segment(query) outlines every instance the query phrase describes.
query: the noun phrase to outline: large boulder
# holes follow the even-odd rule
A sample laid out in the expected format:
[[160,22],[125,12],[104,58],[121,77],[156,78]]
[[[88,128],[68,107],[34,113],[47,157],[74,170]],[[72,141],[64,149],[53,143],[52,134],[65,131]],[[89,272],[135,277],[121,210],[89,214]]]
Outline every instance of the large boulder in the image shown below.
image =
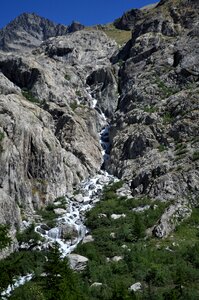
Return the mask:
[[85,257],[77,254],[69,254],[68,257],[70,264],[71,268],[76,271],[82,271],[86,268],[88,260],[89,259]]

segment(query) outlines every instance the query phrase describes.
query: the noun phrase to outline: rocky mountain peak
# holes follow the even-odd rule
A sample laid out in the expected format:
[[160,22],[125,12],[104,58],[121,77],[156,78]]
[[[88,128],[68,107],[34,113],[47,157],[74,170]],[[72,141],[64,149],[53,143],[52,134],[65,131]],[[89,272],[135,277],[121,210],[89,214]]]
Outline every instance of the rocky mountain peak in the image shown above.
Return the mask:
[[13,51],[18,52],[22,50],[29,50],[39,46],[43,41],[51,37],[61,36],[84,28],[80,23],[74,22],[68,27],[60,24],[57,24],[45,18],[41,17],[34,13],[23,13],[16,18],[0,31],[0,49],[4,51]]

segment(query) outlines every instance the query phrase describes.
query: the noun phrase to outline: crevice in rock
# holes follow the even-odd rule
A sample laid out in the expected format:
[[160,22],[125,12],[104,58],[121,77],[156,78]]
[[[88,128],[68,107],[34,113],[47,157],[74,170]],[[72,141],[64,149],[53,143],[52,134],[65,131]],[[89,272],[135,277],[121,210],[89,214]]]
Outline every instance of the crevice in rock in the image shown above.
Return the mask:
[[24,88],[30,90],[38,80],[41,75],[40,71],[39,70],[35,68],[31,68],[25,64],[23,63],[21,58],[17,58],[19,59],[10,59],[3,61],[0,62],[0,69],[3,74],[12,82],[19,87],[23,89]]

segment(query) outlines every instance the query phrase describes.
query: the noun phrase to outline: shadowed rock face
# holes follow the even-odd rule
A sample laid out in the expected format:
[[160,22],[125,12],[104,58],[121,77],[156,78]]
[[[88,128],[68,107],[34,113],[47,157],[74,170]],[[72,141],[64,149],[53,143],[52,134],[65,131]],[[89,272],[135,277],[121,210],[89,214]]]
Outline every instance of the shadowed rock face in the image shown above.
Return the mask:
[[114,21],[114,24],[116,28],[124,30],[132,30],[134,27],[138,19],[139,19],[144,16],[143,15],[142,11],[138,9],[133,9],[129,11],[125,13],[124,13],[122,17]]
[[72,33],[76,31],[82,30],[86,27],[78,22],[74,21],[73,21],[69,27],[68,25],[67,31],[68,33]]

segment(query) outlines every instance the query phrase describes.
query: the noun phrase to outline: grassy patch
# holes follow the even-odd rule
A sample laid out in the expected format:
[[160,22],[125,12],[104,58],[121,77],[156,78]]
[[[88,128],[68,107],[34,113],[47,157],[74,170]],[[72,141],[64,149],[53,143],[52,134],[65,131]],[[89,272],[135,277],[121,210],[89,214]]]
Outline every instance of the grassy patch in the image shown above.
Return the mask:
[[[131,38],[132,34],[131,31],[127,31],[118,29],[111,23],[103,26],[99,25],[100,26],[96,26],[98,30],[100,30],[104,32],[109,38],[113,40],[119,45],[123,45],[128,42]],[[87,27],[86,30],[93,30],[93,27]]]
[[174,88],[168,86],[159,78],[161,77],[156,76],[154,83],[157,85],[161,93],[163,98],[166,98],[178,92],[178,90]]
[[109,25],[108,27],[103,30],[108,37],[114,40],[115,40],[118,45],[122,45],[129,41],[131,38],[131,31],[120,30],[116,28],[112,25]]
[[34,96],[33,95],[31,91],[26,89],[23,89],[22,91],[22,95],[29,101],[33,103],[35,103],[39,104],[40,102],[41,101]]

